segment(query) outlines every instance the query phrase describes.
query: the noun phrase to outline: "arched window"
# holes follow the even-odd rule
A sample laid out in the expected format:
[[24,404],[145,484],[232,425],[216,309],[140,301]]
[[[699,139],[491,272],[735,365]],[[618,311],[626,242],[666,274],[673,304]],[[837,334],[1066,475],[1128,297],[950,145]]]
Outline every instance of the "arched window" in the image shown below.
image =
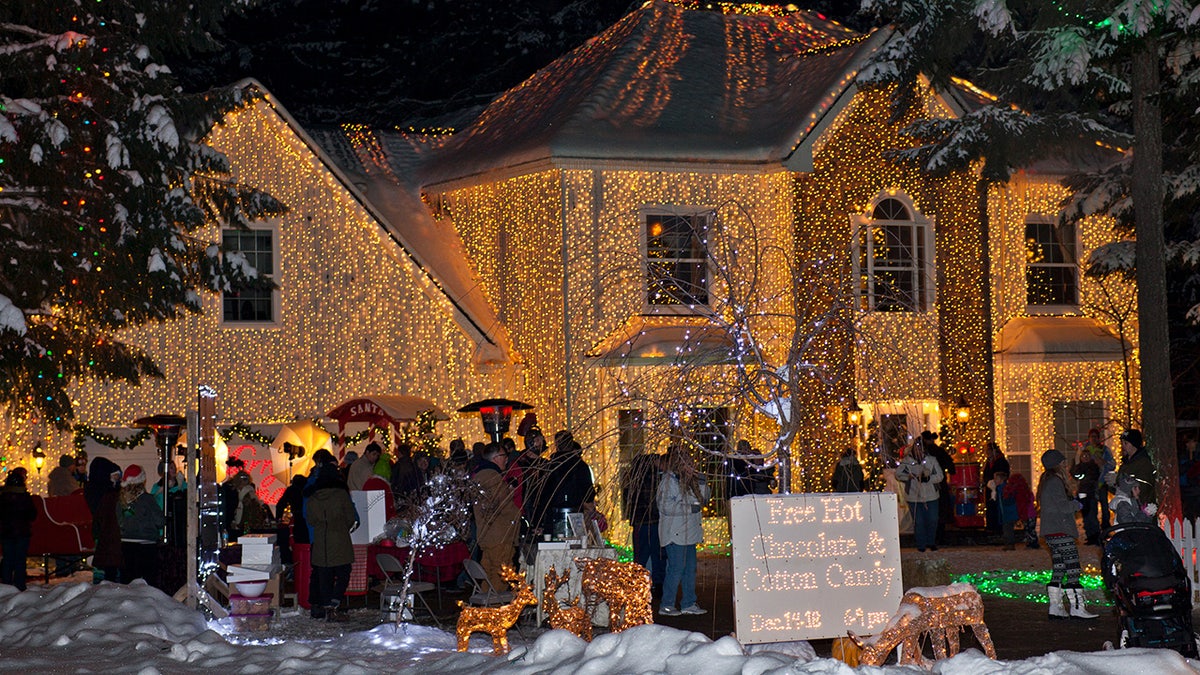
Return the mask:
[[891,196],[879,199],[870,211],[870,217],[860,216],[855,219],[857,227],[855,273],[859,280],[860,308],[867,311],[889,311],[912,312],[928,310],[932,304],[932,229],[930,221],[919,216],[905,199]]

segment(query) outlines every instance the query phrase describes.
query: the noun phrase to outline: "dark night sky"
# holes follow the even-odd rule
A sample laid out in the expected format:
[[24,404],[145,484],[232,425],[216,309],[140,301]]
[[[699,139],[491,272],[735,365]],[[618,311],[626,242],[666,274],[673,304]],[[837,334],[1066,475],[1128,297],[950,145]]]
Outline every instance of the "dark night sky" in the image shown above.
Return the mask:
[[[508,3],[491,0],[427,0],[423,3],[386,0],[268,0],[244,16],[226,21],[223,50],[171,60],[171,67],[190,88],[201,88],[253,77],[265,84],[305,126],[358,121],[377,126],[425,126],[450,113],[476,108],[610,25],[641,2],[625,0],[516,0]],[[859,0],[814,0],[794,4],[823,13],[854,28],[865,28],[865,22],[854,15]]]

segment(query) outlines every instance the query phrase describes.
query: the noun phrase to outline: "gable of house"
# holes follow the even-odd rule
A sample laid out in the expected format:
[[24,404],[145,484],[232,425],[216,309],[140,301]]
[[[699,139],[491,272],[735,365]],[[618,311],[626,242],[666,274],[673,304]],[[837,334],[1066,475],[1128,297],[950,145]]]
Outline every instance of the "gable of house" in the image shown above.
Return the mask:
[[[462,309],[440,285],[433,270],[423,268],[335,166],[269,95],[232,115],[211,133],[209,141],[228,156],[237,179],[269,192],[287,205],[289,212],[246,233],[213,227],[197,234],[212,240],[249,234],[252,241],[269,247],[277,290],[270,294],[268,314],[243,316],[238,302],[231,309],[221,293],[203,297],[203,313],[129,330],[122,337],[144,348],[162,368],[165,377],[144,381],[140,387],[82,381],[74,390],[79,420],[94,426],[121,426],[148,413],[179,412],[194,407],[198,384],[215,388],[223,422],[268,423],[318,417],[350,397],[376,393],[420,394],[448,410],[506,389],[508,373],[502,368],[481,372],[477,362],[478,341],[460,326]],[[455,419],[445,433],[475,429],[477,420]]]

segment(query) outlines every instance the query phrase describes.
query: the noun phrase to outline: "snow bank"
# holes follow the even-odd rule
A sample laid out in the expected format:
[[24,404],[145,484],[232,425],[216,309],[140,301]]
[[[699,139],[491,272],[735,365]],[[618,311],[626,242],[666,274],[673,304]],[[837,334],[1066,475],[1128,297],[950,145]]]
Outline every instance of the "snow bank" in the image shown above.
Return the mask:
[[[67,583],[20,592],[0,585],[0,645],[4,645],[3,669],[28,672],[76,672],[205,673],[220,669],[232,673],[418,673],[434,675],[476,675],[480,673],[582,675],[609,673],[648,673],[724,675],[911,675],[926,672],[912,667],[852,668],[832,659],[817,659],[807,642],[743,647],[731,636],[712,641],[702,635],[659,625],[640,626],[618,634],[601,635],[589,644],[564,631],[551,630],[527,644],[513,631],[514,652],[505,657],[491,657],[488,636],[478,635],[471,641],[471,652],[457,653],[454,634],[429,627],[381,625],[371,630],[340,635],[335,624],[317,623],[300,616],[278,620],[279,629],[265,635],[220,635],[228,629],[228,620],[206,623],[200,613],[188,609],[140,581],[130,585]],[[1125,675],[1144,672],[1166,675],[1200,672],[1173,651],[1132,649],[1092,653],[1058,652],[1017,662],[991,661],[974,649],[935,664],[933,672],[945,675],[989,675],[997,672],[1024,675]]]
[[117,639],[155,638],[166,641],[179,642],[194,638],[208,629],[201,615],[168,598],[160,591],[139,580],[127,586],[108,584],[93,585],[88,583],[60,584],[41,592],[34,587],[25,592],[18,592],[13,586],[0,585],[0,643],[10,648],[59,646],[70,643],[107,642]]

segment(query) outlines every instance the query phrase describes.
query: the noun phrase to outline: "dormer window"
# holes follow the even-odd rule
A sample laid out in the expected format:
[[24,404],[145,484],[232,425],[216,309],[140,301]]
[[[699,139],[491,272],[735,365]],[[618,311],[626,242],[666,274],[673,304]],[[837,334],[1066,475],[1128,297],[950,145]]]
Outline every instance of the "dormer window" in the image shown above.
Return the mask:
[[1052,219],[1044,216],[1031,216],[1026,219],[1025,237],[1027,256],[1026,265],[1027,305],[1032,309],[1047,311],[1069,311],[1078,308],[1078,274],[1076,233],[1073,224],[1056,225]]
[[683,311],[709,305],[709,289],[710,275],[708,255],[708,238],[712,220],[712,211],[707,209],[647,208],[642,212],[645,291],[645,302],[648,312]]
[[929,220],[920,217],[906,200],[890,196],[879,199],[871,210],[869,217],[861,216],[854,218],[858,233],[856,240],[855,273],[859,281],[859,307],[865,311],[910,312],[927,311],[932,305],[932,228]]

